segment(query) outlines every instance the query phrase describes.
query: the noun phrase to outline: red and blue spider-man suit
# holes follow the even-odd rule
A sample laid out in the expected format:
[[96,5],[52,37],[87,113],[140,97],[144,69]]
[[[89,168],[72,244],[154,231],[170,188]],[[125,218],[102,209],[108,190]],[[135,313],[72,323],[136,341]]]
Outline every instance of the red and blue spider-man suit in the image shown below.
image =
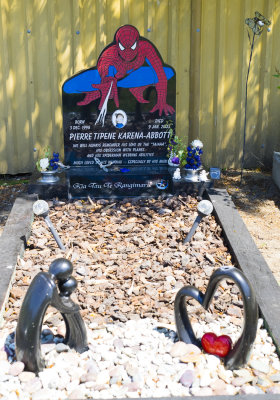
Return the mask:
[[139,37],[139,33],[137,29],[130,25],[125,25],[117,30],[115,37],[115,42],[107,47],[101,54],[98,60],[97,69],[91,69],[84,71],[65,82],[63,89],[65,93],[86,93],[85,98],[77,104],[83,106],[101,97],[98,109],[101,109],[112,83],[110,98],[113,99],[117,107],[119,107],[118,91],[118,87],[129,88],[130,91],[140,103],[149,103],[143,97],[143,91],[150,86],[155,86],[157,93],[157,104],[152,108],[151,112],[159,111],[160,116],[163,112],[167,115],[175,112],[173,108],[166,103],[167,85],[167,80],[171,78],[174,74],[172,68],[168,67],[163,67],[162,62],[154,46],[148,41]]

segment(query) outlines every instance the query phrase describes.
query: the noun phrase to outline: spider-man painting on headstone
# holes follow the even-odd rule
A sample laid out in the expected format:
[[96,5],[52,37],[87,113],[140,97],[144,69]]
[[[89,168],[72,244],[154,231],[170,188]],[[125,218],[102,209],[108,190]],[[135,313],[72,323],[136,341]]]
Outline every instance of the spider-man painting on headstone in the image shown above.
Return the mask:
[[96,164],[95,157],[104,162],[109,162],[119,165],[167,165],[167,147],[170,134],[175,131],[175,113],[176,79],[175,72],[173,68],[163,63],[161,56],[154,45],[148,40],[140,36],[138,30],[129,24],[121,27],[116,31],[114,41],[103,50],[98,59],[97,66],[80,72],[66,81],[63,86],[63,106],[65,157],[65,162],[70,165],[77,166],[88,166]]

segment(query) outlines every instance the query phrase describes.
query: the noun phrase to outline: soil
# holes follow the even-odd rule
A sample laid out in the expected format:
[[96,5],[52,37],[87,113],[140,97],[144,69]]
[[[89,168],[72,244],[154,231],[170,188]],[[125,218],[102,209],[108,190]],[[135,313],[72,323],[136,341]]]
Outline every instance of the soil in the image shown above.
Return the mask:
[[280,283],[280,242],[279,238],[280,228],[280,191],[273,181],[271,176],[271,172],[255,171],[245,171],[243,177],[242,184],[240,184],[240,174],[236,171],[228,171],[223,174],[222,182],[215,186],[225,187],[230,195],[251,235],[274,275],[279,285]]
[[[280,192],[276,185],[272,182],[271,172],[255,170],[245,170],[243,177],[242,184],[240,184],[240,175],[239,171],[231,170],[223,171],[221,180],[215,182],[215,187],[219,187],[226,188],[231,196],[256,244],[270,268],[279,284],[280,284],[280,243],[279,239],[280,215]],[[2,231],[16,197],[22,193],[27,191],[27,183],[30,175],[20,175],[16,176],[3,176],[0,180],[0,235]]]

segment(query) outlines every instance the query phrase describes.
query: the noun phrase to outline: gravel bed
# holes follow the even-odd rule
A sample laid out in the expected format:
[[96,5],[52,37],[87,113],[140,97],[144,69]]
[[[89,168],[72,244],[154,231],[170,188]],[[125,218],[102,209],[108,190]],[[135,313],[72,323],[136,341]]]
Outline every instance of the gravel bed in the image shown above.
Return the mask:
[[[180,288],[190,283],[204,292],[213,271],[221,265],[232,265],[231,257],[221,235],[221,228],[212,215],[203,219],[191,243],[185,245],[181,244],[196,217],[197,200],[188,195],[164,199],[110,201],[102,200],[65,204],[57,202],[51,207],[50,217],[66,247],[66,253],[59,251],[44,222],[38,218],[33,223],[31,236],[23,259],[20,259],[5,316],[5,324],[0,335],[0,398],[43,399],[81,399],[85,398],[193,396],[198,395],[280,393],[280,364],[270,337],[259,319],[259,330],[248,366],[238,371],[226,371],[220,358],[202,353],[197,347],[178,342],[174,321],[174,298]],[[60,314],[50,307],[45,318],[42,336],[42,346],[46,367],[37,377],[32,373],[23,372],[23,365],[15,361],[13,335],[23,297],[33,277],[40,271],[47,271],[52,260],[64,256],[71,260],[74,266],[74,275],[78,282],[78,288],[71,298],[79,304],[88,330],[89,351],[79,354],[62,344],[65,327]],[[235,343],[242,330],[243,307],[238,288],[233,282],[223,280],[214,297],[214,301],[207,312],[193,300],[189,300],[187,305],[197,337],[209,331],[230,336]]]

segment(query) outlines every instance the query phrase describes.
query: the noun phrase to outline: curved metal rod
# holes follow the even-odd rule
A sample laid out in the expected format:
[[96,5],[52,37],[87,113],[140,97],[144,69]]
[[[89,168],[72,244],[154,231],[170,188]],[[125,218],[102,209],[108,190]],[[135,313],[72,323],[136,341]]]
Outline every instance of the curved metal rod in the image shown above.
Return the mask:
[[247,363],[250,353],[253,344],[256,336],[258,319],[258,307],[253,289],[246,277],[241,271],[233,267],[221,267],[211,275],[205,295],[192,286],[187,286],[180,289],[175,298],[175,318],[179,339],[187,343],[192,343],[200,346],[200,341],[196,338],[192,329],[185,304],[185,299],[187,296],[195,299],[207,310],[221,280],[226,279],[233,280],[238,286],[242,296],[244,308],[244,326],[240,337],[224,360],[226,368],[231,369],[237,369]]
[[42,328],[43,319],[49,305],[51,304],[54,293],[57,289],[55,283],[50,278],[49,273],[41,272],[35,276],[27,292],[21,307],[16,332],[16,336],[15,340],[16,344],[16,356],[18,361],[22,361],[25,365],[25,370],[37,373],[43,369],[45,365],[41,355],[40,337]]
[[[66,326],[66,337],[64,342],[77,351],[81,353],[88,350],[87,343],[87,337],[85,325],[79,311],[79,306],[73,302],[70,296],[77,286],[77,282],[71,275],[73,269],[72,264],[67,260],[62,258],[54,261],[51,265],[48,273],[44,272],[38,273],[33,280],[27,292],[20,310],[19,318],[16,330],[16,352],[17,360],[24,362],[26,370],[37,373],[44,368],[44,362],[41,356],[40,338],[44,316],[49,305],[56,308],[63,316]],[[58,292],[57,285],[58,285],[60,292]]]
[[175,320],[177,331],[178,336],[180,340],[186,343],[190,343],[194,344],[200,348],[200,341],[196,337],[194,333],[189,319],[185,302],[185,297],[191,297],[198,301],[202,305],[204,297],[203,293],[202,293],[196,288],[192,286],[186,286],[181,288],[177,294],[175,298]]

